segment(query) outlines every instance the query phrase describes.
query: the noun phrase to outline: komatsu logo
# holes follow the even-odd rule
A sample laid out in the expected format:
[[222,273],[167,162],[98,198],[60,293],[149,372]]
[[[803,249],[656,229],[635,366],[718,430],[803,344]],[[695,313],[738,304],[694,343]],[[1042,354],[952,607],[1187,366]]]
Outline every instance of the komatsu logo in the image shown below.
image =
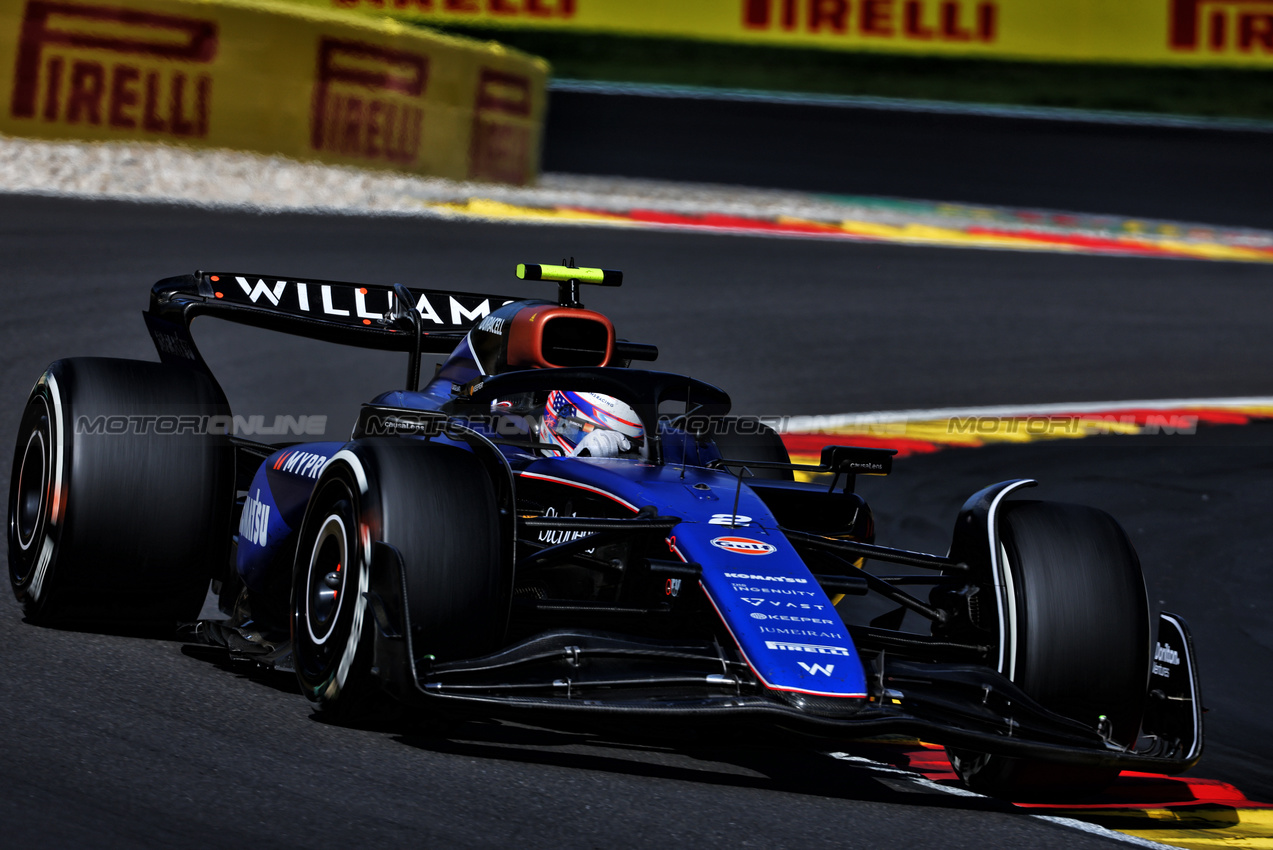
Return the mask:
[[783,576],[774,576],[734,573],[724,573],[727,578],[751,580],[752,581],[763,581],[781,583],[786,583],[807,584],[809,580],[802,578]]
[[266,546],[268,534],[268,525],[271,506],[260,502],[260,491],[258,487],[254,495],[249,495],[245,501],[239,527],[239,535],[240,543],[246,541],[259,546]]

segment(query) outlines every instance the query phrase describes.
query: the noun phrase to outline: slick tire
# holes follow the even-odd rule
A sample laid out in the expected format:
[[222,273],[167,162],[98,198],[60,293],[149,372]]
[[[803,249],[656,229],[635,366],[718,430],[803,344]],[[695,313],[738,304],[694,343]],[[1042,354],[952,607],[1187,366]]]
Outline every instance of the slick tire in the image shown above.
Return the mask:
[[[1001,553],[1012,588],[1004,672],[1029,695],[1054,712],[1097,729],[1104,728],[1111,739],[1124,746],[1135,742],[1143,714],[1151,652],[1149,615],[1145,585],[1137,555],[1123,530],[1110,515],[1090,507],[1041,501],[1022,501],[1005,504],[1000,518]],[[1117,778],[1118,769],[1068,765],[953,749],[947,750],[956,772],[971,789],[985,794],[1017,800],[1069,798],[1097,792]]]
[[10,582],[29,622],[58,625],[170,626],[197,618],[213,575],[219,573],[228,558],[233,497],[233,450],[225,436],[210,433],[230,410],[221,391],[209,377],[191,369],[159,363],[99,358],[74,358],[53,362],[34,386],[22,416],[10,479],[8,543]]
[[[724,417],[713,421],[714,428],[713,439],[722,458],[732,460],[790,463],[790,456],[781,438],[773,429],[753,417]],[[747,467],[752,475],[744,477],[762,480],[793,480],[792,470]],[[733,474],[738,474],[738,466],[732,465],[725,468]]]
[[445,661],[482,655],[496,649],[507,625],[511,587],[501,559],[499,516],[493,485],[477,459],[466,450],[414,440],[390,438],[360,440],[333,456],[315,488],[302,523],[293,576],[292,603],[293,661],[302,691],[321,713],[338,722],[354,722],[378,712],[386,697],[373,673],[374,625],[365,594],[369,588],[372,544],[379,540],[397,549],[404,570],[413,646],[417,656]]

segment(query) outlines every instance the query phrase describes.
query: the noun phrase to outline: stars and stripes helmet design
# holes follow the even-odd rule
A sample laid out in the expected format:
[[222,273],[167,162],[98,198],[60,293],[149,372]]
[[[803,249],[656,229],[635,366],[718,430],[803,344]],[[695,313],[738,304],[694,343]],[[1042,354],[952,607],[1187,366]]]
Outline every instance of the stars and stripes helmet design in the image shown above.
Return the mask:
[[619,432],[635,443],[643,438],[643,428],[637,414],[629,405],[609,395],[593,393],[554,390],[549,395],[540,427],[540,439],[562,447],[568,453],[572,452],[587,433],[598,428]]

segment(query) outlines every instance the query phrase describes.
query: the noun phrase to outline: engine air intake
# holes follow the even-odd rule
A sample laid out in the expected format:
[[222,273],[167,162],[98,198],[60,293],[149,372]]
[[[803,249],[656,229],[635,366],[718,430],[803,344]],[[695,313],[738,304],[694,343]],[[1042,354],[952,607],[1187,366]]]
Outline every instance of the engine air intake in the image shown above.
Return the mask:
[[546,306],[522,310],[513,320],[508,342],[508,366],[516,368],[597,367],[608,365],[614,356],[615,334],[612,323],[601,314],[585,309],[555,306]]

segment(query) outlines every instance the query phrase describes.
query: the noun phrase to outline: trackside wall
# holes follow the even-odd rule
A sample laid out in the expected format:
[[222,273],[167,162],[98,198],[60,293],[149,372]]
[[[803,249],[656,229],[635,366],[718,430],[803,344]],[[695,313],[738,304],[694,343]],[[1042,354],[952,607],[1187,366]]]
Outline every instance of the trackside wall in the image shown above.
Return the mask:
[[141,140],[250,151],[332,163],[385,168],[451,178],[527,183],[537,176],[548,67],[544,61],[494,44],[446,36],[386,19],[294,4],[232,0],[0,0],[0,133],[54,139]]
[[1175,65],[1218,65],[1273,68],[1273,0],[298,0],[304,2],[441,23],[540,28],[662,36],[846,50],[1029,60],[1123,62]]

